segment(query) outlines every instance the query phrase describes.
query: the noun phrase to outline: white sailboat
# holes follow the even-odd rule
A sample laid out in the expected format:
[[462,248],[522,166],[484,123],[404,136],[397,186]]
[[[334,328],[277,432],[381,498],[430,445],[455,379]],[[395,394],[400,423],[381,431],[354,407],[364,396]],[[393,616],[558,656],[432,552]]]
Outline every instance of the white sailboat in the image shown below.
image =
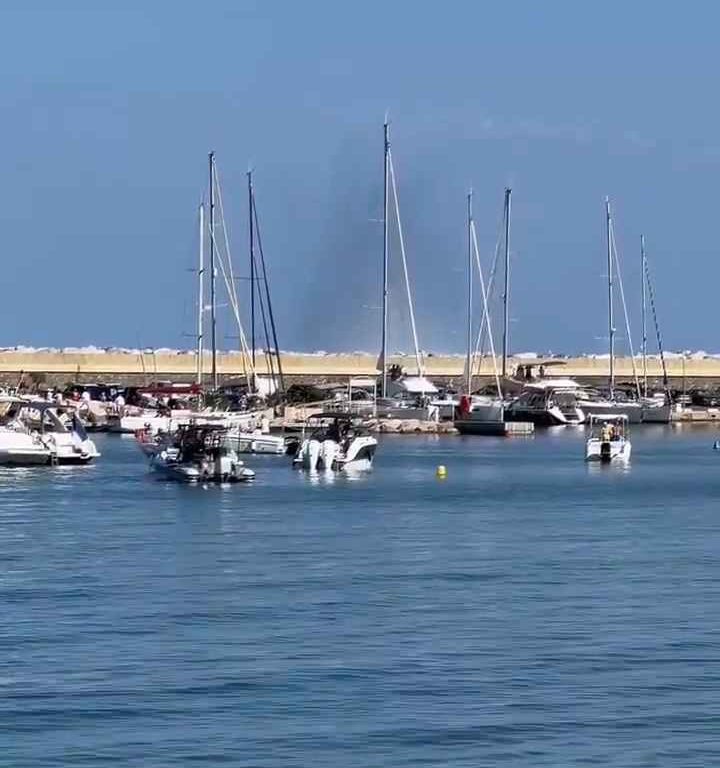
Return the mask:
[[[645,237],[641,234],[641,291],[642,313],[642,350],[643,372],[643,389],[641,398],[643,423],[669,423],[672,409],[672,400],[663,347],[656,310],[653,286],[651,280],[645,246]],[[646,316],[647,312],[647,297],[649,293],[657,344],[663,375],[663,391],[650,396],[648,388],[647,352],[648,349]]]
[[[504,404],[500,376],[498,371],[488,305],[488,298],[482,266],[480,260],[472,205],[473,195],[471,190],[467,199],[467,226],[468,242],[467,265],[467,343],[465,373],[465,386],[466,394],[461,399],[459,416],[455,420],[454,425],[461,434],[505,434]],[[496,385],[496,396],[473,395],[472,378],[476,360],[476,352],[473,347],[473,273],[475,266],[478,272],[482,301],[482,315],[481,334],[484,327],[487,329]],[[506,242],[506,275],[508,270],[509,250],[507,245],[509,236],[509,211],[510,189],[505,192]],[[507,333],[503,333],[503,352],[507,354]]]
[[[407,407],[414,407],[418,412],[412,415],[421,418],[428,418],[430,401],[439,391],[426,377],[423,357],[419,345],[406,253],[404,235],[401,221],[396,179],[389,138],[389,125],[387,117],[384,123],[384,180],[382,317],[381,348],[378,364],[381,376],[380,397],[378,401],[378,414],[406,418]],[[388,320],[389,302],[390,231],[389,226],[391,199],[398,240],[417,373],[410,375],[401,372],[397,375],[390,376],[388,351],[389,337],[389,325]]]

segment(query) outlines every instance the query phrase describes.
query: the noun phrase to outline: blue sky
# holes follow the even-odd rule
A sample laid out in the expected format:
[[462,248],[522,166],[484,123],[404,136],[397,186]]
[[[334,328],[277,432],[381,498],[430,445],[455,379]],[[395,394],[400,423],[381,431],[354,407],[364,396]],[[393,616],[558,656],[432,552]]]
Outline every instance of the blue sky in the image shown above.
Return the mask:
[[[433,351],[460,351],[464,342],[465,194],[473,185],[479,238],[487,259],[494,245],[504,186],[513,186],[512,346],[516,351],[601,352],[606,346],[603,198],[613,199],[619,250],[638,343],[639,235],[645,232],[666,346],[718,351],[713,311],[720,272],[715,212],[720,164],[720,111],[716,98],[716,36],[720,12],[714,4],[589,3],[375,2],[126,2],[113,4],[69,1],[4,4],[0,27],[0,137],[0,226],[3,260],[0,344],[190,346],[194,320],[195,209],[205,186],[207,151],[216,150],[228,212],[237,272],[243,273],[246,254],[245,173],[252,164],[282,347],[290,349],[378,349],[381,244],[382,118],[388,109],[421,345]],[[409,348],[397,290],[390,348]],[[219,328],[224,347],[237,344],[226,312]]]

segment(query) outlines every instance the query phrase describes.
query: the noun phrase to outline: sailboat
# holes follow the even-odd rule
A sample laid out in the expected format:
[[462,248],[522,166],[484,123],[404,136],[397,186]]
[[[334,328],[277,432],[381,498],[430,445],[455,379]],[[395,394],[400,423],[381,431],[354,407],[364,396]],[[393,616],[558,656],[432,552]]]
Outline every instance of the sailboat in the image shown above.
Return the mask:
[[[671,418],[672,400],[665,358],[655,305],[654,292],[651,280],[645,246],[645,236],[641,235],[641,288],[643,385],[641,401],[643,423],[669,423]],[[647,301],[648,293],[650,299],[659,355],[663,374],[663,391],[650,396],[648,388],[647,349]]]
[[[608,330],[609,334],[609,367],[607,397],[586,388],[578,392],[577,405],[584,413],[589,423],[591,417],[603,416],[607,417],[626,415],[629,423],[640,423],[642,419],[642,406],[639,400],[640,393],[639,380],[637,375],[628,315],[614,234],[614,228],[609,197],[605,201],[606,225],[607,271]],[[633,369],[637,399],[630,399],[617,388],[615,374],[615,340],[616,334],[614,301],[616,280],[623,308],[628,343]]]
[[[400,211],[395,173],[389,138],[389,123],[386,117],[384,124],[384,184],[382,293],[382,316],[381,349],[378,364],[381,378],[378,416],[425,418],[433,411],[432,400],[438,393],[437,387],[426,377],[423,357],[419,345]],[[416,375],[407,375],[395,365],[391,366],[388,355],[389,329],[388,317],[389,309],[390,223],[391,201],[397,232],[416,366]]]
[[[480,259],[473,213],[473,194],[471,190],[467,197],[467,239],[468,243],[467,262],[467,343],[465,373],[465,393],[461,398],[458,417],[453,424],[461,434],[505,434],[504,405],[488,308],[488,298],[485,281]],[[472,378],[476,357],[473,347],[473,271],[477,267],[481,291],[483,312],[481,330],[486,327],[488,332],[496,389],[496,395],[483,396],[473,395]]]

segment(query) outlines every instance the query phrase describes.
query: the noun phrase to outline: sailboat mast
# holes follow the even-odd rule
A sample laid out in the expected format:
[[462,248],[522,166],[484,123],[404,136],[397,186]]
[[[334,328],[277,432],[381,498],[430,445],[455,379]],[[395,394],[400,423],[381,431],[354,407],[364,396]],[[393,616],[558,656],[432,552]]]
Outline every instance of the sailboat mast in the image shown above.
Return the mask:
[[643,372],[643,388],[644,396],[647,397],[648,393],[647,358],[647,340],[646,317],[646,261],[645,242],[644,235],[641,235],[641,273],[642,317],[642,350]]
[[615,346],[614,311],[613,304],[613,269],[612,246],[612,221],[609,197],[606,197],[606,227],[607,249],[608,283],[608,318],[609,340],[609,388],[610,400],[614,399],[614,393],[615,377],[614,368]]
[[216,279],[215,256],[215,216],[214,189],[215,185],[214,174],[214,152],[209,152],[209,222],[210,244],[209,254],[210,279],[211,317],[212,376],[212,383],[213,389],[217,389],[218,384],[217,365],[216,315]]
[[382,325],[381,358],[382,363],[381,396],[387,397],[387,369],[388,327],[388,273],[389,239],[388,219],[389,211],[389,151],[390,147],[389,136],[389,124],[386,116],[384,123],[384,197],[383,220],[383,278],[382,301]]
[[203,329],[204,297],[204,204],[201,203],[199,207],[199,255],[198,278],[198,306],[197,329],[197,373],[196,380],[198,385],[202,385],[203,375],[203,356],[204,352]]
[[254,232],[253,199],[252,170],[249,170],[247,174],[248,186],[248,204],[249,226],[249,258],[250,262],[251,316],[251,357],[253,370],[255,369],[256,359],[255,346],[255,284],[256,280],[255,273]]
[[473,215],[472,210],[473,192],[471,189],[467,197],[467,215],[468,243],[467,266],[467,343],[466,366],[466,390],[468,395],[472,395],[472,322],[473,318],[472,313],[472,279],[473,269],[472,258],[473,254],[472,249],[472,225]]
[[507,367],[509,336],[509,305],[510,253],[510,222],[511,188],[505,188],[504,214],[505,236],[504,269],[504,288],[503,303],[504,311],[503,334],[502,363],[502,376],[504,379],[507,375]]

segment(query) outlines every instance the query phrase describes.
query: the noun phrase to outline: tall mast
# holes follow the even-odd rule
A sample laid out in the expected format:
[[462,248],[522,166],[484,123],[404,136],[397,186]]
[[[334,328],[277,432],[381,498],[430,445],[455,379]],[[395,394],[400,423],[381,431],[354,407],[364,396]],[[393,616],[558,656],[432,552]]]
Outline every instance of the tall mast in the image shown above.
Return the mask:
[[211,310],[211,336],[212,358],[212,384],[214,390],[218,388],[217,360],[216,319],[216,279],[215,256],[215,234],[214,189],[215,185],[214,176],[214,152],[209,152],[209,206],[210,260],[210,288]]
[[613,313],[613,269],[612,246],[612,221],[609,197],[606,197],[606,227],[607,249],[608,285],[608,317],[609,339],[609,389],[610,399],[614,400],[614,389],[615,381],[614,366],[615,344],[614,311]]
[[644,235],[641,235],[641,273],[642,317],[642,350],[643,372],[643,392],[645,397],[647,397],[648,391],[647,360],[647,341],[646,318],[646,261],[645,242]]
[[509,338],[509,304],[510,250],[510,213],[511,189],[506,187],[505,192],[504,213],[505,235],[504,270],[504,291],[503,300],[504,312],[503,335],[502,362],[502,376],[504,379],[507,375],[507,365]]
[[199,207],[199,255],[198,278],[198,306],[197,329],[197,375],[196,380],[198,385],[202,385],[203,375],[203,356],[204,352],[203,331],[204,295],[204,204],[201,203]]
[[387,397],[387,369],[388,327],[388,277],[389,233],[388,225],[389,205],[388,187],[389,183],[389,151],[390,147],[389,136],[389,125],[387,115],[384,122],[384,197],[383,220],[383,278],[382,301],[382,324],[381,357],[382,364],[381,397]]
[[468,233],[467,276],[467,344],[466,367],[466,390],[468,395],[472,395],[472,322],[473,318],[472,313],[472,276],[473,272],[472,255],[472,226],[473,216],[472,209],[473,191],[471,189],[467,197],[467,225]]
[[256,345],[255,340],[255,281],[256,283],[255,270],[254,235],[253,195],[252,172],[250,169],[247,174],[248,184],[249,238],[250,279],[251,297],[251,350],[252,366],[255,370],[256,357],[255,350]]

